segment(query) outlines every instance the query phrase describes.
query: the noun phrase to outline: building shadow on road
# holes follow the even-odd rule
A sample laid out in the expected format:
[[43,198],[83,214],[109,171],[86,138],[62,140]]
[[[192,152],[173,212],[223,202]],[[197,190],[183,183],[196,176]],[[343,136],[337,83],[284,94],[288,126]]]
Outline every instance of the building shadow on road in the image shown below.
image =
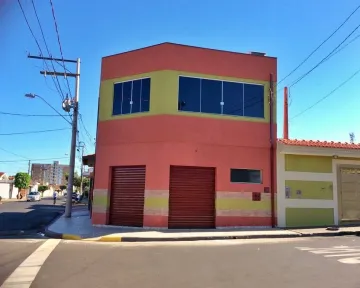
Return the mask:
[[30,238],[37,238],[42,235],[37,233],[44,233],[45,228],[53,221],[63,213],[65,207],[58,205],[53,205],[33,204],[19,211],[8,211],[8,209],[4,211],[0,210],[0,239],[9,237]]

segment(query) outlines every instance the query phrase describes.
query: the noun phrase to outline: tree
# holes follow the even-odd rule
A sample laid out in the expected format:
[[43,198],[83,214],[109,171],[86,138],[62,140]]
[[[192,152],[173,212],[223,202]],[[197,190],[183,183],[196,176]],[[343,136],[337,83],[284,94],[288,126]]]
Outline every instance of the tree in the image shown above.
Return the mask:
[[[78,189],[80,188],[81,184],[81,177],[76,171],[74,174],[73,186],[74,186]],[[83,177],[83,183],[82,188],[83,186],[83,191],[84,191],[90,187],[90,179],[88,178]],[[69,174],[67,173],[66,172],[65,177],[66,181],[68,181]],[[66,187],[66,185],[64,189],[68,188]]]
[[46,185],[42,185],[38,187],[38,191],[42,193],[49,189],[50,188]]
[[21,189],[25,189],[29,187],[30,181],[31,179],[29,174],[24,172],[19,172],[15,175],[15,179],[14,183],[15,187],[16,187],[20,190]]
[[[80,176],[76,173],[75,172],[74,179],[74,185],[76,188],[80,188],[81,184],[81,176]],[[89,178],[87,178],[83,177],[82,181],[82,185],[83,191],[85,191],[87,187],[91,186],[90,185],[90,181]]]
[[65,185],[61,185],[58,187],[62,190],[68,189],[67,188],[67,186]]
[[90,179],[88,178],[83,177],[83,191],[88,191],[90,188]]

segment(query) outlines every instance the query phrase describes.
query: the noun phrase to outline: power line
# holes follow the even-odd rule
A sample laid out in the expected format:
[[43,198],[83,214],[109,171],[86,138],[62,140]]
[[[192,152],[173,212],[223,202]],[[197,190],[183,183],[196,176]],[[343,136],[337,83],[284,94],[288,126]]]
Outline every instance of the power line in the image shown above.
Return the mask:
[[61,115],[63,114],[58,115],[52,114],[28,114],[16,113],[6,112],[0,111],[0,114],[12,116],[16,116],[29,117],[54,117],[65,116],[69,116],[65,114]]
[[[18,0],[18,3],[22,12],[24,18],[26,22],[27,26],[30,31],[32,36],[34,39],[39,50],[41,56],[43,56],[43,53],[40,45],[33,31],[27,18],[24,10],[20,1],[21,0]],[[52,77],[52,79],[57,90],[60,95],[61,99],[63,99],[64,98],[63,93],[61,89],[61,86],[59,86],[59,90],[54,79]],[[44,60],[43,62],[49,71],[49,68],[47,62]]]
[[316,48],[295,68],[287,75],[276,84],[279,84],[289,77],[290,76],[307,61],[310,57],[324,45],[337,31],[341,29],[344,25],[357,11],[360,7],[360,4],[342,23],[332,34],[328,37]]
[[82,113],[81,115],[79,112],[80,120],[80,121],[85,131],[85,132],[88,137],[90,141],[90,143],[94,144],[93,141],[94,141],[93,138],[87,129],[83,121]]
[[320,103],[330,96],[343,86],[353,78],[359,73],[360,73],[360,69],[359,69],[347,79],[334,89],[329,93],[327,94],[312,105],[307,108],[294,116],[295,117],[290,118],[290,120],[291,120],[298,117],[308,111],[314,107],[318,104]]
[[[332,54],[322,63],[324,63],[340,52],[342,51],[356,40],[360,38],[360,34],[359,34],[356,36],[344,45],[340,47]],[[276,94],[279,90],[280,91],[285,88],[283,86],[282,89],[277,89],[277,84],[275,87],[277,91],[276,90]],[[289,88],[289,93],[290,93],[290,89]],[[289,100],[290,98],[290,94],[289,95]],[[290,107],[290,103],[291,103],[290,101],[289,105]],[[278,99],[280,99],[279,97]],[[291,100],[292,102],[292,99]]]
[[56,34],[57,34],[57,38],[60,50],[61,58],[63,63],[62,67],[63,66],[65,74],[65,77],[67,85],[69,92],[70,97],[71,95],[71,91],[68,79],[66,76],[66,68],[64,60],[62,48],[59,34],[57,22],[56,20],[54,8],[52,0],[50,0],[50,3],[52,11],[53,18],[55,26]]
[[[42,36],[45,46],[49,56],[51,57],[51,54],[47,44],[46,40],[42,27],[40,20],[38,16],[36,8],[33,0],[32,0],[32,4],[37,20]],[[61,85],[57,76],[56,74],[55,77],[53,77],[52,78],[55,86],[57,90],[60,95],[62,101],[64,100],[64,96],[63,92],[61,88]],[[53,62],[54,61],[50,61],[53,69],[55,72],[55,68]],[[54,78],[56,79],[56,83],[54,79]],[[48,67],[47,69],[49,70]],[[56,84],[57,81],[57,86]]]
[[314,70],[327,60],[332,56],[333,56],[337,49],[360,27],[360,23],[355,29],[353,29],[351,33],[337,46],[325,57],[316,65],[311,69],[296,80],[289,86],[289,88],[294,86],[295,85],[303,79],[308,75]]
[[0,133],[0,136],[4,136],[19,135],[27,134],[40,133],[45,133],[49,132],[58,131],[67,130],[71,128],[60,128],[58,129],[52,129],[46,130],[32,131],[22,132],[6,133]]
[[21,158],[27,159],[26,162],[27,160],[28,162],[28,158],[15,153],[0,147],[0,151],[1,150],[5,152]]
[[[356,40],[359,39],[360,35],[360,34],[356,36],[351,40],[343,46],[341,47],[331,55],[331,57],[335,55],[347,47]],[[327,59],[328,60],[330,57]]]
[[18,0],[18,3],[22,12],[23,16],[30,31],[39,49],[41,54],[42,54],[41,46],[40,45],[32,29],[31,28],[31,27],[26,16],[22,6],[20,0]]
[[57,160],[65,159],[69,159],[69,157],[59,157],[57,158],[49,158],[37,159],[21,160],[0,160],[0,163],[5,163],[20,162],[30,161],[29,160],[32,162],[37,161]]

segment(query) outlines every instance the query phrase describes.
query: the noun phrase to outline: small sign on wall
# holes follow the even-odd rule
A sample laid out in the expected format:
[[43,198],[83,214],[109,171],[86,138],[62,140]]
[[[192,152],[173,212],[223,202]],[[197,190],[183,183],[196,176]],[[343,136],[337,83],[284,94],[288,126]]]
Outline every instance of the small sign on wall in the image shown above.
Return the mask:
[[296,190],[296,194],[298,198],[301,198],[302,196],[302,191],[300,190]]
[[285,197],[287,198],[291,198],[291,191],[290,187],[286,186],[285,189]]

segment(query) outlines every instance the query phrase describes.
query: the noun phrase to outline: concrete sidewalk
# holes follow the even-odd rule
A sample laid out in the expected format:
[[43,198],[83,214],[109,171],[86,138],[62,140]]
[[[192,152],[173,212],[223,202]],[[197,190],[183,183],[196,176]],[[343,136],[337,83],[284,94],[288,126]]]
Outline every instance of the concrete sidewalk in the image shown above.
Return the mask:
[[5,203],[14,202],[22,202],[26,201],[26,198],[24,197],[21,199],[14,198],[8,199],[3,199],[0,201],[0,205]]
[[360,227],[345,227],[334,231],[330,231],[324,228],[290,230],[265,228],[233,228],[190,230],[176,230],[145,228],[135,228],[108,226],[92,226],[88,210],[82,209],[77,211],[72,211],[72,218],[60,217],[46,228],[45,235],[52,238],[75,240],[107,242],[147,242],[170,241],[188,241],[211,240],[236,239],[250,239],[273,238],[285,238],[325,236],[360,235]]

